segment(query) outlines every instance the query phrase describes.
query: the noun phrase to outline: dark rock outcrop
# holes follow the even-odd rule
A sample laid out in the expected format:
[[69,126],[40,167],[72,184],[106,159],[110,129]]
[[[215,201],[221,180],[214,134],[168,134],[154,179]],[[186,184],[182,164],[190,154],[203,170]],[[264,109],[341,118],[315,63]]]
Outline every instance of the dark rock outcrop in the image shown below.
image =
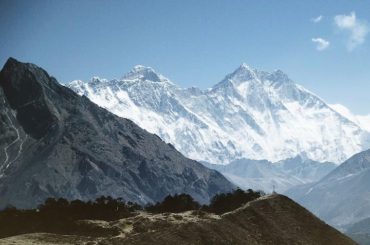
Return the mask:
[[4,66],[0,75],[0,207],[10,204],[22,208],[34,207],[48,197],[64,197],[70,199],[92,199],[102,195],[110,195],[141,203],[157,201],[169,194],[188,193],[202,203],[207,202],[214,194],[231,190],[234,186],[216,171],[207,169],[197,162],[186,158],[155,135],[148,133],[129,120],[118,117],[91,102],[85,97],[80,97],[71,90],[61,85],[44,70],[32,64],[19,62],[11,57]]

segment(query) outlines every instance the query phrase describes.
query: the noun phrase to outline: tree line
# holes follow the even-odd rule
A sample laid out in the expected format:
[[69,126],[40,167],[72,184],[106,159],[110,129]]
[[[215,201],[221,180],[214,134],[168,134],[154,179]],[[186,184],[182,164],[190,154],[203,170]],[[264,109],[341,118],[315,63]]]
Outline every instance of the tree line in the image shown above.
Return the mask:
[[264,193],[254,191],[250,189],[246,191],[237,188],[234,192],[218,194],[213,197],[208,205],[201,205],[188,194],[182,194],[168,195],[160,202],[143,206],[132,202],[126,202],[122,199],[103,196],[98,198],[94,201],[85,201],[77,200],[69,201],[63,198],[49,198],[35,209],[21,210],[14,207],[8,207],[0,212],[0,238],[20,234],[34,232],[47,232],[61,234],[110,235],[118,234],[118,230],[93,228],[96,230],[91,230],[91,227],[84,226],[75,221],[84,220],[97,220],[112,221],[132,216],[139,211],[144,211],[152,213],[162,213],[166,212],[177,213],[192,210],[201,210],[207,212],[218,214],[222,214],[236,209],[248,202],[261,197]]

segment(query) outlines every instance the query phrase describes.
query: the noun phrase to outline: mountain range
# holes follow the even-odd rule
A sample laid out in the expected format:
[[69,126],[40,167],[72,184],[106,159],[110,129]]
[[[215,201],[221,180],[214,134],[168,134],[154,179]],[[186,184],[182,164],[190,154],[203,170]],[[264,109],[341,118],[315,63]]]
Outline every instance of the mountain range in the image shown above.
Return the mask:
[[232,190],[234,186],[215,170],[210,170],[194,160],[187,159],[170,144],[166,144],[159,137],[144,130],[128,119],[121,118],[98,106],[85,97],[81,97],[68,88],[61,85],[44,70],[30,63],[22,63],[10,57],[0,73],[0,209],[10,204],[20,208],[35,207],[49,197],[89,200],[104,195],[123,198],[127,201],[142,203],[161,201],[167,194],[188,193],[201,203],[207,202],[215,194]]
[[[108,195],[143,204],[162,200],[167,194],[188,193],[201,203],[207,203],[215,194],[229,192],[237,187],[260,189],[267,191],[273,189],[285,193],[328,223],[343,230],[348,228],[356,238],[356,229],[366,227],[368,223],[370,202],[370,150],[357,153],[369,147],[370,135],[366,118],[353,115],[345,107],[327,104],[317,96],[296,84],[281,71],[267,72],[254,70],[244,64],[212,88],[205,90],[194,88],[182,89],[149,67],[137,66],[121,79],[109,81],[95,77],[90,82],[74,81],[64,86],[59,83],[45,71],[33,64],[25,63],[9,58],[0,73],[0,209],[10,204],[20,208],[35,207],[49,197],[73,199],[91,200],[103,195]],[[236,230],[239,216],[254,219],[258,232],[264,231],[262,227],[271,226],[275,233],[270,239],[290,239],[297,240],[297,236],[304,236],[308,239],[322,239],[316,227],[328,228],[303,209],[282,196],[273,195],[263,200],[226,215],[210,226],[207,220],[204,224],[208,235],[213,236],[212,229],[220,229],[226,224]],[[163,234],[168,238],[177,228],[170,225],[161,233],[143,234],[133,239],[152,239]],[[295,231],[276,226],[277,219],[297,226]],[[329,229],[330,236],[343,241],[353,242]],[[302,227],[316,233],[311,238],[307,232],[300,232]],[[266,214],[266,210],[274,213],[272,221]],[[360,239],[367,239],[368,233],[361,233]],[[240,230],[240,234],[249,236],[247,230]],[[192,226],[185,223],[181,230]],[[298,222],[300,217],[304,217],[303,223]],[[355,155],[336,167],[343,160]],[[191,234],[199,234],[190,228]],[[310,227],[309,222],[318,224]],[[267,219],[265,223],[258,222]]]
[[314,94],[291,80],[286,74],[279,70],[268,72],[253,69],[244,63],[211,88],[203,90],[196,88],[181,88],[151,68],[138,65],[120,79],[107,80],[95,77],[88,81],[75,80],[65,85],[102,107],[121,117],[131,119],[141,127],[160,136],[165,142],[170,143],[189,158],[215,164],[226,164],[239,159],[267,160],[271,162],[276,162],[301,155],[318,162],[329,162],[340,163],[357,153],[370,147],[370,133],[364,124],[337,111]]
[[217,170],[232,182],[242,188],[247,189],[261,190],[268,193],[274,190],[277,192],[282,193],[293,187],[305,184],[316,182],[336,168],[337,164],[326,162],[317,162],[298,156],[297,157],[283,160],[273,163],[266,160],[259,160],[241,159],[235,160],[226,165],[203,163],[206,167]]

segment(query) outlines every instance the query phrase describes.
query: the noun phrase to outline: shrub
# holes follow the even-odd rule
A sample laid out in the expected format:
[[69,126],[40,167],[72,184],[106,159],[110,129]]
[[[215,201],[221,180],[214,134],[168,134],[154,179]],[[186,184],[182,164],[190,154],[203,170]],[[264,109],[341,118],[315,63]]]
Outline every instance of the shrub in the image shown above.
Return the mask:
[[146,207],[146,210],[150,212],[157,213],[169,212],[176,213],[192,210],[196,210],[200,208],[200,204],[193,199],[190,195],[186,194],[181,194],[179,195],[175,194],[174,196],[170,195],[169,195],[161,202],[156,203],[155,205],[151,205]]
[[228,212],[236,209],[240,207],[248,202],[256,199],[262,196],[264,194],[261,192],[255,192],[249,188],[246,192],[238,188],[234,191],[230,193],[224,193],[215,195],[208,206],[203,206],[203,209],[209,212],[214,212],[212,213],[220,214]]

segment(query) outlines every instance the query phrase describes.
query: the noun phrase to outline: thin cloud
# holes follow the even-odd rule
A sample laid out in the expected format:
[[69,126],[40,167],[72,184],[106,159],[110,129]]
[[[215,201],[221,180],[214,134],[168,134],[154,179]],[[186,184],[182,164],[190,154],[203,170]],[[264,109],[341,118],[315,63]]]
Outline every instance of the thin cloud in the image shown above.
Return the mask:
[[334,17],[334,20],[337,27],[341,30],[346,31],[349,33],[349,37],[347,41],[347,47],[349,51],[351,51],[358,46],[365,42],[367,34],[369,33],[369,27],[367,23],[358,19],[355,12],[352,12],[348,15],[338,15]]
[[316,44],[316,48],[318,51],[322,51],[326,49],[330,46],[330,42],[322,38],[318,38],[320,37],[316,38],[312,38],[311,40]]
[[312,22],[315,23],[319,23],[323,18],[323,16],[321,15],[316,17],[311,19]]

